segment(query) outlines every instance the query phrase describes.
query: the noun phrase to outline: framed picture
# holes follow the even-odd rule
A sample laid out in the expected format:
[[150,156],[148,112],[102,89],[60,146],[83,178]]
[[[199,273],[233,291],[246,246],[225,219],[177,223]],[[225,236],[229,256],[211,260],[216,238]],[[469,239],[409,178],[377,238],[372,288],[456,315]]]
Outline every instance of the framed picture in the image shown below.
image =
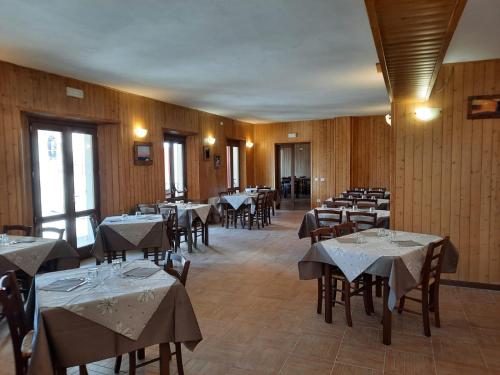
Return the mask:
[[472,96],[468,98],[468,112],[467,119],[479,119],[500,118],[500,94],[495,95]]
[[210,147],[208,146],[203,146],[203,160],[210,160]]
[[221,156],[219,155],[214,155],[214,163],[215,169],[218,169],[221,165]]
[[134,165],[151,165],[153,162],[153,151],[151,142],[134,142]]

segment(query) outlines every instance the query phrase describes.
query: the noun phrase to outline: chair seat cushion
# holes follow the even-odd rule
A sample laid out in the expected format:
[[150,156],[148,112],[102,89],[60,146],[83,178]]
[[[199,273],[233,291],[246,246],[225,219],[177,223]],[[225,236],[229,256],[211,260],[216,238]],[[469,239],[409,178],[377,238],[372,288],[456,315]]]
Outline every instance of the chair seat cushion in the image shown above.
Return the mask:
[[30,358],[32,354],[32,344],[34,332],[35,331],[31,330],[25,336],[22,341],[21,348],[21,352],[23,357],[26,358]]

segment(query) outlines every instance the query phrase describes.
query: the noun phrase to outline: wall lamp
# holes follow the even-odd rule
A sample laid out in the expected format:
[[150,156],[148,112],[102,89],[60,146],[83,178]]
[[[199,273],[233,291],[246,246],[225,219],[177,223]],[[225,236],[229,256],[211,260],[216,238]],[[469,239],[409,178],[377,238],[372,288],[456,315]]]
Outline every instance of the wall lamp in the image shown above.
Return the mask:
[[254,144],[251,140],[247,140],[246,143],[246,147],[248,148],[252,148]]
[[212,145],[214,145],[216,140],[213,136],[208,136],[206,139],[207,144]]
[[437,117],[441,111],[440,108],[422,107],[417,107],[415,110],[415,114],[416,118],[422,121],[429,121]]
[[392,123],[391,114],[386,114],[385,116],[385,120],[388,125],[391,126]]
[[148,132],[148,130],[144,128],[140,127],[136,127],[135,129],[134,127],[134,134],[139,138],[143,138],[147,136]]

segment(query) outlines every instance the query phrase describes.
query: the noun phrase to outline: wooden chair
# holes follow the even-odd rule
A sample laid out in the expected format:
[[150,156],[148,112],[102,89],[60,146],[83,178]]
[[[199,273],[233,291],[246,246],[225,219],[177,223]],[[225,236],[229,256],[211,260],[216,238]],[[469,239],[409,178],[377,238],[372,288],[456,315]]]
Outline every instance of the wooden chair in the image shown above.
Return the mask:
[[136,210],[136,212],[141,212],[141,214],[156,214],[158,213],[158,209],[157,204],[138,204]]
[[41,238],[46,233],[51,233],[56,235],[57,237],[57,239],[62,240],[64,235],[65,230],[64,228],[48,227],[43,227],[38,229],[38,234]]
[[[186,286],[190,265],[190,261],[185,258],[184,256],[168,251],[167,259],[164,266],[164,271],[174,277],[178,279],[181,284],[185,287]],[[178,375],[184,375],[182,356],[181,347],[181,343],[175,342],[175,351],[170,353],[176,356],[177,368]],[[129,374],[134,374],[136,369],[142,367],[161,359],[159,358],[154,358],[138,365],[136,363],[136,352],[134,351],[129,353],[129,362],[133,364],[133,368],[129,370]],[[119,373],[123,356],[117,356],[114,369],[115,373]],[[179,265],[183,268],[180,272],[174,265]]]
[[[229,203],[225,202],[221,202],[221,225],[222,227],[226,226],[226,228],[229,228],[230,223],[234,225],[235,229],[237,224],[236,221],[236,211]],[[228,191],[219,192],[219,198],[221,198],[227,195],[231,195],[228,188]]]
[[33,230],[32,226],[20,225],[15,224],[17,225],[4,225],[3,228],[2,233],[14,235],[20,232],[22,236],[31,236]]
[[255,220],[257,224],[257,228],[260,229],[261,224],[264,229],[265,218],[265,214],[266,206],[265,207],[266,199],[266,193],[258,193],[255,206],[255,210],[252,214],[250,205],[247,206],[245,210],[245,217],[244,221],[245,223],[248,216],[249,222],[249,231],[252,228],[254,220]]
[[[330,267],[331,279],[323,281],[323,278],[318,278],[317,313],[321,315],[322,309],[322,302],[324,297],[325,304],[330,302],[326,300],[326,288],[330,288],[333,294],[331,302],[334,307],[336,303],[344,306],[347,325],[352,328],[351,303],[350,297],[363,294],[365,305],[365,311],[369,316],[373,311],[373,304],[371,294],[371,276],[364,274],[352,282],[355,288],[352,288],[351,284],[346,277],[338,267],[325,264],[324,267]],[[323,227],[310,232],[311,244],[312,245],[318,242],[332,238],[335,231],[334,227]],[[337,299],[337,293],[340,293],[340,300]],[[341,288],[338,288],[338,282],[341,282]],[[361,278],[363,281],[361,284]]]
[[376,199],[380,199],[384,198],[385,193],[383,192],[376,191],[372,191],[365,195],[369,198],[374,197]]
[[331,227],[338,224],[342,223],[343,210],[327,209],[314,209],[314,213],[316,222],[316,228],[325,227]]
[[366,230],[371,228],[375,228],[377,225],[377,213],[362,212],[354,211],[347,211],[347,222],[353,222],[357,223],[357,229],[361,231],[362,230]]
[[344,222],[346,223],[339,224],[334,226],[333,228],[335,233],[335,237],[339,237],[347,235],[352,234],[357,231],[357,224],[352,222]]
[[[422,315],[423,319],[424,332],[427,337],[431,337],[429,312],[434,312],[435,322],[436,327],[440,328],[439,293],[440,279],[443,259],[446,249],[449,244],[449,238],[448,236],[443,239],[436,242],[431,243],[428,247],[421,275],[421,283],[415,289],[420,290],[421,294],[420,299],[406,295],[400,298],[398,309],[399,314],[405,311],[416,314]],[[421,312],[417,312],[404,307],[406,299],[421,303]]]
[[[173,223],[172,224],[172,230],[174,237],[174,246],[175,252],[179,248],[182,242],[187,242],[187,228],[180,225],[179,224],[178,208],[176,204],[164,202],[159,204],[158,203],[158,207],[159,213],[165,216],[167,214],[172,216]],[[181,239],[184,238],[184,240]]]
[[373,207],[374,209],[377,208],[377,200],[367,199],[357,199],[356,202],[357,207],[361,209],[367,208],[371,208]]
[[362,189],[361,191],[355,190],[348,190],[345,195],[347,195],[348,198],[352,196],[354,198],[362,198],[362,195],[364,195],[364,191]]
[[[32,343],[34,331],[29,329],[28,319],[27,319],[21,295],[18,288],[18,284],[14,271],[8,271],[5,275],[0,278],[0,302],[3,308],[3,312],[7,320],[11,337],[15,362],[16,375],[23,375],[27,374],[29,365],[29,360],[32,354]],[[86,375],[87,373],[85,365],[79,365],[80,375]],[[59,372],[65,373],[66,369],[59,367]]]
[[265,197],[265,218],[266,218],[265,222],[269,225],[271,225],[271,212],[274,216],[274,196],[273,198],[274,193],[270,191],[265,192],[266,196]]
[[351,207],[354,205],[355,201],[355,199],[345,198],[333,198],[332,203],[332,207]]

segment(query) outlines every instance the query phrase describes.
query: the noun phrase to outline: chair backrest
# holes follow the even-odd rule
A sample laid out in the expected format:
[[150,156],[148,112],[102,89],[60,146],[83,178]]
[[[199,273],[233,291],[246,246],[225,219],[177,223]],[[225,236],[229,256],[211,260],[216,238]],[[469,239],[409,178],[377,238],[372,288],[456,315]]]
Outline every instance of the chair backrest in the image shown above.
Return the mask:
[[[46,227],[39,228],[38,233],[38,234],[41,238],[46,233],[55,234],[55,238],[62,240],[64,235],[65,229],[66,228],[47,227]],[[53,238],[53,236],[49,237],[46,238]]]
[[343,207],[341,206],[347,207],[351,207],[353,206],[355,202],[354,197],[353,199],[347,198],[334,198],[333,201],[333,205],[336,207]]
[[19,291],[17,280],[14,271],[9,271],[0,278],[0,302],[3,308],[3,314],[5,315],[9,327],[15,360],[16,374],[26,374],[25,362],[22,357],[21,348],[22,341],[24,337],[29,331],[28,324],[23,304],[21,295]]
[[[190,261],[183,256],[179,254],[168,251],[167,260],[164,266],[164,271],[175,277],[185,286],[187,282],[187,279],[190,266]],[[176,263],[182,265],[182,271],[180,272],[174,268]]]
[[335,233],[335,237],[340,237],[354,233],[357,229],[357,223],[351,222],[344,222],[346,223],[339,224],[333,227]]
[[359,197],[360,198],[364,195],[364,191],[347,190],[346,194],[348,197],[351,196],[355,198]]
[[32,234],[32,226],[20,225],[15,224],[17,225],[5,225],[4,224],[2,233],[15,235],[16,234],[20,232],[21,234],[22,235],[27,236],[31,236]]
[[256,205],[256,209],[259,210],[263,210],[265,207],[265,205],[267,193],[263,192],[261,192],[257,194]]
[[329,239],[334,238],[334,227],[322,227],[311,231],[310,234],[311,241],[311,245],[315,244],[315,243]]
[[431,276],[435,278],[435,283],[439,283],[440,279],[442,264],[444,256],[446,249],[449,245],[449,236],[446,237],[438,241],[430,243],[427,250],[426,256],[422,270],[422,284],[428,284]]
[[368,188],[368,193],[375,192],[383,192],[383,194],[386,190],[386,188],[380,187],[373,187],[369,189]]
[[384,198],[384,192],[378,192],[372,191],[367,194],[367,197],[372,198],[370,197],[379,198]]
[[227,193],[229,195],[233,195],[237,193],[237,189],[235,188],[228,188]]
[[376,208],[377,206],[377,202],[376,200],[368,199],[357,199],[356,202],[356,206],[357,204],[358,208],[368,208],[372,207]]
[[357,223],[358,230],[365,230],[376,227],[377,219],[377,213],[362,212],[354,211],[347,211],[347,222],[353,222]]
[[89,221],[95,238],[97,233],[97,229],[99,225],[99,223],[96,215],[95,214],[91,214],[89,217]]
[[317,227],[329,227],[333,226],[342,222],[343,210],[329,209],[314,209],[314,213]]
[[219,192],[218,195],[220,197],[224,196],[229,195],[228,192],[229,191],[221,191],[223,192]]
[[166,202],[162,202],[164,203],[159,203],[157,206],[158,213],[162,215],[165,221],[166,220],[167,220],[167,224],[169,219],[173,220],[172,221],[172,225],[173,229],[177,229],[178,225],[178,208],[176,204],[174,203]]
[[137,211],[141,212],[143,214],[154,214],[158,213],[157,206],[156,204],[138,204],[137,207]]

